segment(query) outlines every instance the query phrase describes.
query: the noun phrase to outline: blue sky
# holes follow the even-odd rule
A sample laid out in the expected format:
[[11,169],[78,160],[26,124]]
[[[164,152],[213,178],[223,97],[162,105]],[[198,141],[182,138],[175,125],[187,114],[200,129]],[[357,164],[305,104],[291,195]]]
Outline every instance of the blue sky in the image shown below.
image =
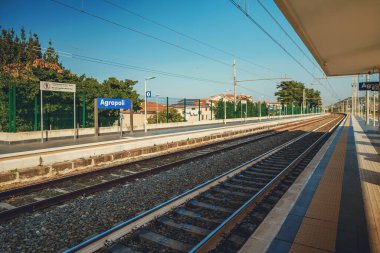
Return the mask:
[[[327,81],[321,81],[325,86],[311,84],[317,82],[250,21],[228,0],[211,1],[199,0],[184,0],[180,1],[168,0],[155,1],[151,0],[56,0],[119,24],[111,24],[48,0],[30,1],[22,0],[0,0],[0,24],[2,28],[19,30],[21,26],[39,35],[42,46],[46,46],[50,38],[57,51],[102,59],[138,67],[146,68],[204,79],[213,80],[204,82],[188,79],[178,78],[131,69],[105,65],[62,56],[60,58],[64,66],[76,73],[94,77],[103,80],[111,76],[119,78],[137,80],[136,88],[142,95],[144,79],[152,75],[158,78],[149,81],[148,88],[153,94],[180,98],[185,97],[192,98],[207,97],[233,88],[232,73],[232,64],[234,57],[203,45],[133,15],[108,3],[109,1],[189,36],[237,56],[237,80],[246,80],[283,76],[285,74],[295,80],[304,82],[306,86],[320,90],[325,103],[329,104],[337,100],[328,89]],[[255,0],[247,0],[249,13],[315,76],[321,77],[323,73],[312,65],[300,51],[296,48]],[[274,94],[277,85],[275,81],[240,82],[245,88],[238,86],[237,93],[251,94],[256,101],[261,95],[266,100],[275,101]],[[312,57],[301,41],[273,2],[262,0],[265,5],[299,45]],[[330,84],[341,99],[351,95],[351,78],[330,78]],[[131,28],[172,44],[170,45],[124,28]],[[265,65],[265,69],[253,64]]]

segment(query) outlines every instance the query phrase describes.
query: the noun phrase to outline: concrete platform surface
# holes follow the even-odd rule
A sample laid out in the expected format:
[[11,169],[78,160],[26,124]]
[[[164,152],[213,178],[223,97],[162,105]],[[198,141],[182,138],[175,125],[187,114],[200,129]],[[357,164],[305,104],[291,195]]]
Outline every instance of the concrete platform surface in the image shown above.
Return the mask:
[[177,133],[181,132],[184,133],[191,131],[195,131],[211,129],[215,129],[223,127],[229,127],[262,122],[273,121],[279,120],[278,117],[268,119],[267,117],[263,117],[261,121],[257,120],[249,120],[246,122],[227,122],[227,124],[215,123],[213,124],[188,126],[158,129],[152,129],[145,133],[143,130],[137,130],[132,133],[128,132],[124,132],[121,138],[120,133],[100,135],[101,136],[85,136],[75,139],[72,137],[67,137],[63,139],[51,139],[43,143],[39,142],[32,142],[9,144],[0,144],[0,154],[9,154],[19,152],[23,152],[27,151],[70,146],[84,144],[89,144],[100,143],[104,142],[138,138],[150,136],[154,136],[166,134]]
[[380,136],[376,131],[376,127],[366,126],[363,120],[352,116],[342,125],[338,129],[330,138],[309,165],[266,218],[242,248],[239,252],[340,252],[344,253],[365,252],[380,252],[380,156],[377,150],[380,140]]
[[[171,129],[169,133],[159,134],[154,132],[138,137],[126,137],[116,140],[65,146],[41,149],[37,149],[0,155],[0,182],[6,184],[28,180],[32,177],[37,177],[53,176],[59,173],[68,173],[73,170],[88,169],[94,166],[109,166],[138,156],[164,153],[171,149],[185,148],[191,145],[199,145],[222,140],[226,138],[238,137],[260,131],[283,124],[300,121],[299,117],[293,118],[284,118],[244,124],[214,127],[196,130],[188,129],[184,129],[184,131],[178,131]],[[320,114],[315,114],[302,117],[302,119],[311,119],[325,116]],[[30,176],[31,171],[35,171]]]

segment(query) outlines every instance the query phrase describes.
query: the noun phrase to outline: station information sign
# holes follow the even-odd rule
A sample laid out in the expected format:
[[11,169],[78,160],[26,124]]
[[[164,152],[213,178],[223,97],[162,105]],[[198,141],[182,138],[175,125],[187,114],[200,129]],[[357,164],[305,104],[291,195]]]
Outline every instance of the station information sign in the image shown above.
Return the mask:
[[76,92],[76,84],[62,83],[52,82],[44,81],[40,81],[40,90],[46,91],[50,91],[67,92]]
[[359,90],[362,91],[368,90],[373,91],[378,91],[379,89],[379,82],[359,82]]
[[97,104],[99,109],[131,109],[131,99],[124,99],[106,98],[97,98]]

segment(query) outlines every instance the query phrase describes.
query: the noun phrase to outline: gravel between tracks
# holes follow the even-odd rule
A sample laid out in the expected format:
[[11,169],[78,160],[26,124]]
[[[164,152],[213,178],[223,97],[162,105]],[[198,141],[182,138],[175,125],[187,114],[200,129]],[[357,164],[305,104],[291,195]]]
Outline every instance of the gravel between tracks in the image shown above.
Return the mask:
[[185,191],[190,188],[250,159],[266,150],[275,147],[301,133],[299,131],[285,133],[260,141],[260,145],[253,143],[246,146],[223,153],[210,156],[201,159],[152,176],[115,187],[108,191],[100,192],[88,197],[83,197],[70,201],[59,207],[53,207],[30,214],[24,215],[0,225],[0,252],[55,252],[63,248],[73,246],[86,238],[103,231],[133,216]]

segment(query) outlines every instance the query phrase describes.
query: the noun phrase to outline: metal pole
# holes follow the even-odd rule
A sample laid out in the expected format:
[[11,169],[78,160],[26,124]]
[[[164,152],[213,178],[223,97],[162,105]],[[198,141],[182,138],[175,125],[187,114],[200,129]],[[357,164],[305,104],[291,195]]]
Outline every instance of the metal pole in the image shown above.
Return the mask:
[[223,97],[224,105],[224,122],[222,123],[226,124],[226,101],[225,97]]
[[12,121],[13,125],[13,132],[16,132],[16,87],[17,86],[13,85],[13,101],[12,99],[13,104],[12,108],[13,112],[13,119]]
[[82,128],[85,128],[86,126],[86,91],[83,91],[82,96]]
[[246,108],[245,121],[246,122],[248,115],[247,113],[248,101],[246,103]]
[[122,114],[121,109],[119,109],[119,113],[120,123],[120,137],[124,136],[123,135],[122,124],[123,118]]
[[130,116],[130,124],[131,128],[130,132],[132,135],[133,131],[133,100],[131,100]]
[[169,108],[168,110],[169,104],[169,99],[167,96],[167,100],[166,98],[167,102],[166,105],[167,103],[166,114],[166,121],[168,124],[169,118]]
[[38,100],[37,96],[35,96],[34,103],[34,131],[37,131],[38,129]]
[[373,126],[376,126],[376,104],[375,106],[376,102],[375,91],[373,93]]
[[77,124],[77,120],[76,113],[77,109],[76,111],[75,97],[75,93],[77,92],[74,92],[74,139],[78,138],[77,137],[77,128],[76,130],[77,126],[76,126]]
[[12,130],[12,103],[13,105],[12,100],[12,93],[13,91],[11,86],[9,86],[8,97],[8,132],[11,132]]
[[243,116],[242,111],[242,101],[240,101],[241,107],[241,121],[243,121],[243,117],[242,114]]
[[156,124],[158,124],[158,96],[156,96]]
[[234,90],[234,111],[236,111],[236,62],[234,58],[233,67],[233,74]]
[[260,96],[259,107],[259,121],[261,121],[261,98]]
[[43,124],[44,126],[43,117],[43,92],[44,91],[40,90],[40,105],[41,109],[40,107],[41,115],[41,143],[45,142],[44,141],[43,136]]
[[[366,124],[369,125],[369,106],[370,108],[369,103],[369,90],[366,90],[366,109],[365,113],[366,117],[365,115],[366,119]],[[369,79],[370,79],[368,73],[366,76],[366,80],[368,83]]]
[[213,113],[212,100],[211,101],[210,111],[211,113],[211,121],[213,118]]
[[98,105],[97,98],[95,98],[94,101],[94,126],[95,136],[98,136],[99,134],[98,112]]
[[201,110],[200,99],[198,99],[198,110],[199,108],[198,112],[199,122],[201,119]]
[[74,139],[76,139],[76,92],[74,92]]
[[184,98],[184,122],[186,122],[186,98]]
[[146,95],[147,85],[147,81],[145,78],[144,85],[144,132],[147,132],[147,100],[146,102],[147,98]]
[[294,114],[294,104],[292,102],[292,118]]
[[[380,86],[379,84],[378,99],[378,130],[380,133]],[[379,78],[379,83],[380,81],[380,69],[378,70]]]

